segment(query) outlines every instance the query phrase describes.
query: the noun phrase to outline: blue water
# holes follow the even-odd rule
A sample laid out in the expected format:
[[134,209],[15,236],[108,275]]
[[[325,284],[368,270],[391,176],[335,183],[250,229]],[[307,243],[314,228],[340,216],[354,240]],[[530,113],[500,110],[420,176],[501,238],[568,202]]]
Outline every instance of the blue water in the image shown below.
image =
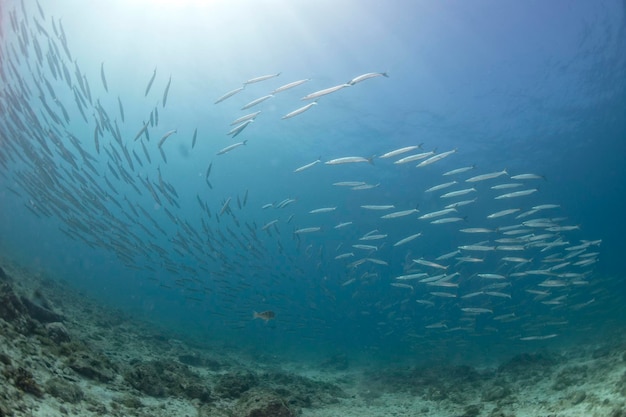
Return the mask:
[[[626,191],[626,8],[623,2],[429,2],[319,1],[315,2],[245,1],[188,2],[148,1],[41,2],[43,18],[35,1],[2,2],[0,120],[2,172],[0,238],[3,256],[69,283],[99,300],[169,328],[177,337],[259,355],[307,358],[347,352],[351,357],[442,359],[451,361],[490,360],[516,353],[592,340],[623,328],[625,288],[621,264],[626,229],[623,213]],[[528,236],[521,251],[462,251],[449,260],[435,258],[470,244],[499,245],[507,226],[519,225],[528,235],[546,233],[545,228],[532,230],[520,222],[545,217],[559,226],[579,226],[576,230],[555,232],[538,243],[557,242],[553,247],[533,246]],[[306,94],[337,85],[369,72],[386,73],[322,97],[310,110],[284,121],[282,116],[308,103],[300,100]],[[445,271],[411,262],[419,258],[443,264],[454,286],[444,287],[394,279],[409,272],[423,272],[432,277]],[[467,184],[465,178],[505,169],[510,176],[532,172],[546,179],[524,180],[521,188],[496,191],[489,187],[516,180],[505,177]],[[435,224],[417,217],[458,201],[477,198],[474,203],[458,208],[459,223]],[[416,152],[454,151],[450,156],[423,168],[392,162]],[[363,210],[363,204],[394,204],[394,211],[418,208],[419,213],[397,219],[380,219],[389,212]],[[239,108],[285,84],[302,79],[310,80],[245,111]],[[234,139],[226,135],[234,118],[259,110],[261,114]],[[253,78],[278,72],[279,76],[252,84],[217,105],[215,100]],[[372,163],[326,165],[328,160],[349,156],[373,157]],[[378,156],[395,149],[421,143],[422,149],[385,160]],[[518,220],[514,217],[542,203],[560,207]],[[332,185],[343,180],[363,182],[376,187],[359,191]],[[46,55],[68,69],[70,80],[54,76]],[[463,197],[442,199],[441,194],[473,186],[477,190]],[[495,200],[498,194],[536,188],[529,196]],[[275,311],[274,321],[252,320],[253,311]],[[467,234],[458,230],[471,227],[498,229],[490,234]],[[494,220],[485,216],[510,207],[521,211]],[[177,131],[162,144],[167,163],[159,155],[158,140],[173,128]],[[441,176],[446,171],[475,164],[471,171],[455,176]],[[425,189],[452,180],[459,182],[445,190],[429,193]],[[152,115],[149,138],[133,139]],[[388,236],[375,242],[358,240],[371,231]],[[584,241],[595,241],[573,258],[565,257]],[[244,139],[247,143],[221,156],[217,151]],[[423,235],[399,247],[392,244],[419,231]],[[373,244],[379,249],[370,253],[351,247],[355,244]],[[510,275],[561,265],[545,274]],[[501,260],[505,256],[528,258],[527,265]],[[503,280],[484,280],[479,273],[504,274]],[[64,147],[75,157],[76,166],[60,156]],[[319,159],[323,162],[299,173],[294,169]],[[309,210],[336,206],[335,211],[310,215]],[[93,171],[86,166],[82,152],[93,156]],[[86,121],[81,117],[76,95],[82,97]],[[321,227],[316,233],[293,233],[307,227]],[[351,263],[369,257],[388,265],[368,261],[349,267]],[[497,296],[483,294],[497,281]],[[156,77],[147,96],[145,90],[156,67]],[[478,307],[489,311],[475,314],[461,309]],[[462,256],[478,258],[483,262],[459,262]],[[167,104],[163,106],[164,91],[171,75]],[[546,280],[562,281],[555,287],[539,285]],[[39,64],[33,38],[44,54]],[[284,208],[275,207],[285,199],[296,199]],[[114,139],[115,123],[120,130],[121,144]],[[99,150],[95,149],[94,132],[98,125]],[[57,120],[42,106],[41,94]],[[587,265],[572,265],[585,259],[598,260]],[[204,180],[209,164],[211,189]],[[143,154],[142,140],[150,155],[150,163]],[[100,79],[103,65],[108,92]],[[353,222],[345,228],[334,229],[340,222]],[[103,111],[112,127],[103,126]],[[117,97],[125,108],[123,122]],[[133,167],[122,152],[125,145]],[[334,257],[353,252],[346,260]],[[198,142],[191,147],[195,128]]]

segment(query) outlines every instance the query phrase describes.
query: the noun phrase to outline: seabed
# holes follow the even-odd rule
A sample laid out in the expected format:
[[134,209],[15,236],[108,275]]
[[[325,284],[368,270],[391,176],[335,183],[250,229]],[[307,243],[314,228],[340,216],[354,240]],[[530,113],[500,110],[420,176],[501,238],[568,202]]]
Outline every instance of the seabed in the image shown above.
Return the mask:
[[626,335],[620,333],[608,344],[580,346],[576,350],[520,354],[491,369],[478,369],[468,366],[440,366],[375,369],[350,366],[348,357],[337,357],[323,363],[264,363],[233,351],[217,351],[190,345],[166,334],[161,329],[94,302],[67,285],[3,261],[0,270],[0,416],[108,416],[315,417],[419,416],[562,417],[626,417]]

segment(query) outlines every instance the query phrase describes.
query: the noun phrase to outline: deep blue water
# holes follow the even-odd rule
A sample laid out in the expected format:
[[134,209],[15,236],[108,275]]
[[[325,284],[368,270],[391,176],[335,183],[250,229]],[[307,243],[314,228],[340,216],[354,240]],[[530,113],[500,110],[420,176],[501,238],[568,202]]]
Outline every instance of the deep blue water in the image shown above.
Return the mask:
[[[2,172],[0,240],[4,256],[68,282],[106,303],[173,328],[178,336],[267,356],[288,354],[302,359],[340,353],[354,357],[484,360],[605,337],[623,327],[625,287],[621,262],[626,231],[623,214],[626,192],[626,8],[624,2],[398,2],[350,1],[287,2],[279,0],[195,2],[41,2],[43,17],[35,1],[2,2],[0,122]],[[307,103],[301,97],[371,72],[386,72],[319,98],[316,106],[285,121],[281,117]],[[442,153],[456,149],[454,154],[424,167],[392,162],[418,152]],[[311,79],[245,111],[239,108],[288,82]],[[235,118],[260,110],[260,115],[233,140],[227,134]],[[446,215],[423,221],[419,216],[469,198],[477,200]],[[433,276],[444,273],[437,286],[416,280],[398,281],[396,276],[421,272]],[[277,77],[246,85],[242,91],[215,105],[218,98],[255,77],[280,73]],[[372,163],[329,165],[323,162],[346,156],[373,157]],[[420,143],[422,148],[386,160],[379,157],[386,152]],[[464,182],[472,176],[506,170],[508,175],[479,182]],[[375,185],[363,191],[332,185],[343,180]],[[380,219],[383,214],[416,208],[420,212],[396,219]],[[275,311],[274,321],[252,320],[252,311]],[[473,187],[477,190],[456,198],[441,198],[444,193]],[[501,194],[536,189],[528,196],[494,199]],[[453,180],[458,182],[442,191],[424,192],[427,188]],[[457,248],[474,243],[493,248],[485,252]],[[248,143],[222,155],[217,151],[244,139]],[[444,172],[467,166],[476,167],[459,175],[441,176]],[[520,211],[494,219],[485,217],[506,208]],[[492,228],[492,233],[468,234],[460,228]],[[412,262],[420,258],[448,267],[444,270]],[[176,128],[162,146],[167,162],[159,155],[159,138]],[[395,205],[388,211],[365,210],[362,205]],[[420,231],[423,235],[399,247],[392,244]],[[509,177],[530,172],[545,178],[516,180]],[[518,182],[521,187],[494,191],[493,185]],[[559,205],[517,218],[537,205]],[[463,218],[447,224],[429,223],[446,216]],[[387,235],[379,240],[358,240],[369,233]],[[376,245],[376,252],[353,248],[355,244]],[[319,158],[321,162],[301,172],[292,171]],[[550,225],[530,226],[522,222],[541,219]],[[133,140],[152,116],[147,134]],[[337,207],[328,213],[308,213],[321,207]],[[441,261],[435,259],[457,249],[459,253]],[[320,227],[315,233],[297,233],[307,227]],[[147,95],[146,88],[156,67],[156,77]],[[504,257],[522,257],[529,262],[507,261]],[[486,273],[502,275],[498,280],[479,276]],[[204,179],[211,163],[210,187]],[[545,230],[574,225],[574,230]],[[171,75],[166,106],[163,97]],[[353,224],[336,230],[341,221]],[[39,62],[35,42],[43,52]]]

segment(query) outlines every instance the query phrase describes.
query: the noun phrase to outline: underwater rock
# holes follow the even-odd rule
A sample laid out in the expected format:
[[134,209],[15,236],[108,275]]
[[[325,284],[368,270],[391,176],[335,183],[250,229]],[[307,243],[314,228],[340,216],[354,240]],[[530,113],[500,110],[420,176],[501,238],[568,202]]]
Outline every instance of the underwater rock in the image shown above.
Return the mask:
[[138,398],[135,396],[131,395],[127,395],[117,401],[112,401],[112,407],[116,406],[114,404],[118,403],[129,409],[136,409],[143,408],[144,406],[143,402]]
[[572,405],[576,405],[584,401],[586,397],[586,392],[582,390],[578,390],[571,394],[570,398],[571,402]]
[[18,296],[14,291],[10,284],[6,283],[0,285],[0,318],[13,325],[14,329],[18,332],[25,335],[29,335],[33,333],[37,325],[29,316],[26,308],[23,304]]
[[271,389],[277,394],[284,398],[289,405],[305,408],[330,404],[335,404],[339,402],[339,398],[346,398],[347,394],[338,386],[327,382],[317,381],[301,376],[283,372],[274,372],[261,375],[259,378],[259,385]]
[[113,380],[115,375],[115,369],[112,363],[105,357],[99,354],[88,352],[77,352],[70,357],[67,362],[67,365],[76,372],[84,377],[102,382],[109,382]]
[[10,285],[5,283],[0,286],[0,318],[1,318],[8,322],[13,322],[26,314],[26,309]]
[[546,353],[523,353],[515,356],[508,361],[504,363],[497,368],[497,374],[507,377],[512,376],[524,386],[531,386],[547,378],[551,378],[554,371],[554,367],[558,365],[562,358],[556,354]]
[[0,363],[9,366],[12,364],[11,358],[5,353],[4,352],[0,352]]
[[228,373],[220,376],[214,388],[215,392],[221,397],[232,399],[239,398],[242,394],[258,384],[258,379],[252,372],[234,372],[232,373]]
[[221,404],[203,404],[198,408],[198,412],[197,417],[233,417],[232,411],[225,407]]
[[616,387],[617,391],[624,397],[626,397],[626,370],[622,375],[620,379],[621,380],[617,382]]
[[178,360],[182,363],[186,365],[197,367],[201,367],[204,366],[204,357],[203,359],[200,355],[194,354],[184,354],[178,356]]
[[588,370],[586,366],[570,366],[563,369],[556,375],[555,380],[551,388],[558,391],[566,389],[570,387],[583,384],[587,378]]
[[194,353],[189,354],[182,354],[178,356],[178,360],[183,364],[195,367],[205,367],[213,371],[218,371],[226,366],[219,361],[214,359],[204,357],[204,356]]
[[194,373],[186,366],[173,361],[155,360],[155,361],[135,363],[124,375],[125,380],[134,388],[143,393],[154,397],[177,396],[181,396],[206,402],[211,401],[211,394],[210,390],[203,382],[198,375]]
[[480,412],[481,412],[482,406],[481,406],[477,404],[472,404],[467,406],[466,406],[464,410],[464,415],[463,413],[462,417],[475,417],[479,416]]
[[69,333],[63,323],[57,322],[53,322],[46,324],[45,328],[50,339],[57,344],[65,343],[71,340]]
[[6,273],[2,267],[0,267],[0,281],[10,281],[12,280],[10,276],[6,274]]
[[484,391],[482,397],[483,401],[497,401],[503,399],[511,394],[511,390],[507,387],[503,385],[496,385],[491,387]]
[[614,409],[613,409],[610,414],[609,417],[626,417],[626,409],[624,409],[619,407]]
[[22,391],[33,395],[37,397],[42,397],[43,393],[39,385],[35,380],[31,372],[21,367],[20,368],[7,370],[6,376],[13,379],[13,385]]
[[497,368],[499,373],[508,372],[518,375],[534,371],[538,369],[545,370],[559,363],[559,359],[557,356],[551,354],[541,353],[524,353],[515,356]]
[[81,388],[77,385],[60,378],[50,378],[45,384],[45,390],[48,394],[65,402],[75,404],[79,402],[84,398],[84,394]]
[[38,304],[26,297],[21,296],[21,300],[23,304],[26,308],[30,316],[34,319],[42,323],[60,322],[64,320],[63,315],[55,312],[45,307]]
[[235,406],[235,410],[234,415],[241,417],[294,417],[298,414],[287,404],[285,400],[273,392],[268,390],[255,388],[247,392],[240,398]]

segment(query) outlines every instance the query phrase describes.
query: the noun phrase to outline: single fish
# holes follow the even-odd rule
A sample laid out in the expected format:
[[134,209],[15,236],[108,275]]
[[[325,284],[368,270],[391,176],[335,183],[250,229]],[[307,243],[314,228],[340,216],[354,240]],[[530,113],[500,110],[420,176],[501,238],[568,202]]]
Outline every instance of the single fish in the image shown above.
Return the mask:
[[501,217],[515,213],[519,211],[520,211],[519,207],[514,209],[509,209],[503,210],[487,215],[487,219],[492,219]]
[[258,318],[264,320],[266,323],[270,320],[275,319],[275,314],[273,311],[269,310],[268,311],[264,311],[259,313],[255,312],[253,312],[253,319],[257,319]]
[[559,208],[560,206],[561,205],[553,204],[542,204],[544,205],[540,205],[532,207],[532,209],[537,210],[541,210]]
[[295,81],[284,85],[280,87],[279,87],[272,92],[272,94],[276,94],[287,90],[296,87],[309,81],[311,79],[302,79],[304,80]]
[[155,68],[152,76],[146,88],[144,96],[147,96],[155,79],[157,71],[157,68]]
[[409,285],[410,284],[396,283],[391,283],[390,285],[394,287],[401,288],[409,289],[412,291],[414,290],[413,286]]
[[325,164],[330,165],[337,165],[349,163],[356,163],[367,162],[371,164],[373,164],[373,157],[367,158],[355,156],[350,156],[352,157],[345,157],[333,159],[329,161],[325,162]]
[[496,230],[485,228],[463,228],[465,229],[461,229],[458,231],[465,233],[492,233],[496,232]]
[[431,219],[437,217],[443,216],[450,213],[458,211],[454,208],[448,208],[450,209],[445,209],[437,211],[424,214],[421,216],[417,218],[421,220]]
[[269,94],[254,100],[248,103],[241,108],[241,110],[245,110],[261,103],[275,96],[271,94]]
[[158,147],[161,148],[167,138],[171,136],[173,134],[177,132],[176,128],[165,133],[158,143]]
[[360,181],[340,181],[342,182],[337,182],[332,184],[333,186],[350,187],[361,186],[359,185],[364,185],[367,183]]
[[490,187],[491,189],[496,190],[506,189],[515,188],[523,186],[523,184],[521,183],[502,183],[504,184],[500,184]]
[[[420,236],[421,236],[421,232],[409,236],[400,240],[393,244],[394,247],[400,246],[413,240]],[[400,278],[395,278],[398,279]]]
[[335,211],[337,207],[322,207],[324,208],[320,208],[309,211],[310,214],[326,213],[330,212]]
[[357,186],[351,187],[351,190],[363,190],[375,188],[379,186],[381,184],[379,183],[375,184],[364,184]]
[[469,183],[483,181],[491,179],[497,178],[503,175],[508,175],[508,173],[505,169],[501,171],[484,174],[478,175],[465,180],[465,182],[471,182]]
[[357,249],[372,251],[377,251],[379,247],[372,245],[359,244],[355,244],[351,246]]
[[365,80],[381,76],[389,78],[386,72],[376,72],[374,73],[368,73],[361,75],[358,76],[349,81],[347,84],[352,85],[354,85]]
[[421,145],[411,145],[413,146],[409,146],[397,149],[386,153],[378,157],[382,159],[394,157],[401,154],[412,151],[421,147]]
[[247,141],[248,140],[244,140],[244,141],[233,144],[226,147],[218,151],[217,155],[221,155],[231,151],[236,148],[243,145],[246,145]]
[[434,186],[429,188],[430,189],[425,190],[425,192],[432,192],[447,188],[455,184],[457,184],[457,181],[453,181],[449,182]]
[[403,164],[411,162],[418,160],[424,159],[435,154],[434,151],[428,151],[430,152],[425,152],[417,154],[410,155],[406,157],[400,159],[394,162],[394,164]]
[[256,118],[261,112],[262,111],[258,111],[253,113],[252,113],[242,116],[230,123],[231,126],[236,125],[240,123],[244,122],[248,120],[252,120]]
[[387,210],[395,208],[395,206],[393,205],[361,205],[361,208],[369,210]]
[[492,273],[479,273],[476,275],[480,278],[487,279],[491,279],[502,280],[507,278],[504,275]]
[[475,245],[461,245],[463,246],[458,246],[459,249],[469,251],[495,251],[496,247],[495,246]]
[[230,202],[232,198],[230,197],[228,197],[224,203],[219,213],[219,216],[222,216],[225,212],[230,211]]
[[168,81],[168,82],[164,91],[163,98],[163,102],[162,104],[163,108],[164,108],[166,104],[171,83],[171,74]]
[[413,273],[415,274],[410,274],[398,276],[393,279],[400,280],[404,280],[402,281],[409,280],[420,279],[428,276],[428,274],[426,273]]
[[303,228],[295,230],[294,233],[295,234],[311,233],[316,232],[321,230],[321,227],[306,227],[308,228]]
[[122,123],[123,122],[125,121],[123,105],[122,104],[120,97],[118,95],[118,102],[119,110],[121,118]]
[[266,75],[253,78],[248,80],[244,82],[244,86],[245,85],[256,83],[267,80],[273,78],[277,77],[282,73],[278,72],[280,73]]
[[303,171],[312,167],[317,164],[321,162],[321,157],[316,160],[310,163],[304,165],[294,170],[295,173]]
[[438,154],[435,155],[423,161],[415,167],[423,167],[431,164],[441,160],[456,152],[458,150],[454,149],[449,151]]
[[466,313],[475,314],[492,313],[494,312],[490,309],[484,308],[471,307],[467,307],[465,308],[461,308],[462,311]]
[[195,128],[192,139],[192,150],[195,146],[197,137],[197,128]]
[[441,195],[440,198],[450,198],[465,195],[472,192],[476,192],[477,191],[474,187],[466,189],[451,192]]
[[245,88],[243,86],[236,89],[230,91],[225,94],[216,100],[214,104],[217,104],[227,99],[240,92]]
[[529,180],[542,179],[546,180],[545,176],[529,173],[525,174],[520,174],[513,176],[509,177],[512,179],[517,180]]
[[433,268],[446,270],[449,266],[445,266],[429,261],[428,261],[422,258],[418,259],[413,259],[413,262],[417,263],[421,265],[431,267]]
[[315,105],[317,105],[317,102],[313,102],[309,104],[308,104],[293,111],[289,113],[282,117],[282,119],[288,119],[294,117],[303,113],[308,110]]
[[441,175],[445,176],[448,176],[455,175],[469,171],[475,168],[475,165],[470,165],[472,166],[468,166],[448,171]]
[[381,216],[382,219],[389,219],[403,217],[419,212],[419,210],[417,209],[408,209],[410,210],[406,210],[389,213],[389,214]]
[[330,94],[346,87],[350,87],[352,85],[348,84],[341,84],[336,86],[321,90],[311,93],[303,97],[301,100],[312,100],[317,99],[320,97]]
[[495,199],[516,198],[516,197],[527,196],[539,190],[536,189],[528,189],[526,190],[518,191],[500,195],[494,198]]
[[463,217],[451,217],[439,219],[429,222],[432,224],[445,224],[458,222],[465,221],[467,220],[467,216]]
[[102,61],[101,66],[101,78],[105,91],[108,92],[108,88],[106,79],[104,69],[104,64]]
[[471,200],[465,200],[453,203],[450,204],[445,206],[445,208],[456,208],[470,204],[474,203],[477,199],[475,198]]
[[336,229],[338,229],[346,227],[354,223],[352,222],[344,222],[340,223],[333,227]]

